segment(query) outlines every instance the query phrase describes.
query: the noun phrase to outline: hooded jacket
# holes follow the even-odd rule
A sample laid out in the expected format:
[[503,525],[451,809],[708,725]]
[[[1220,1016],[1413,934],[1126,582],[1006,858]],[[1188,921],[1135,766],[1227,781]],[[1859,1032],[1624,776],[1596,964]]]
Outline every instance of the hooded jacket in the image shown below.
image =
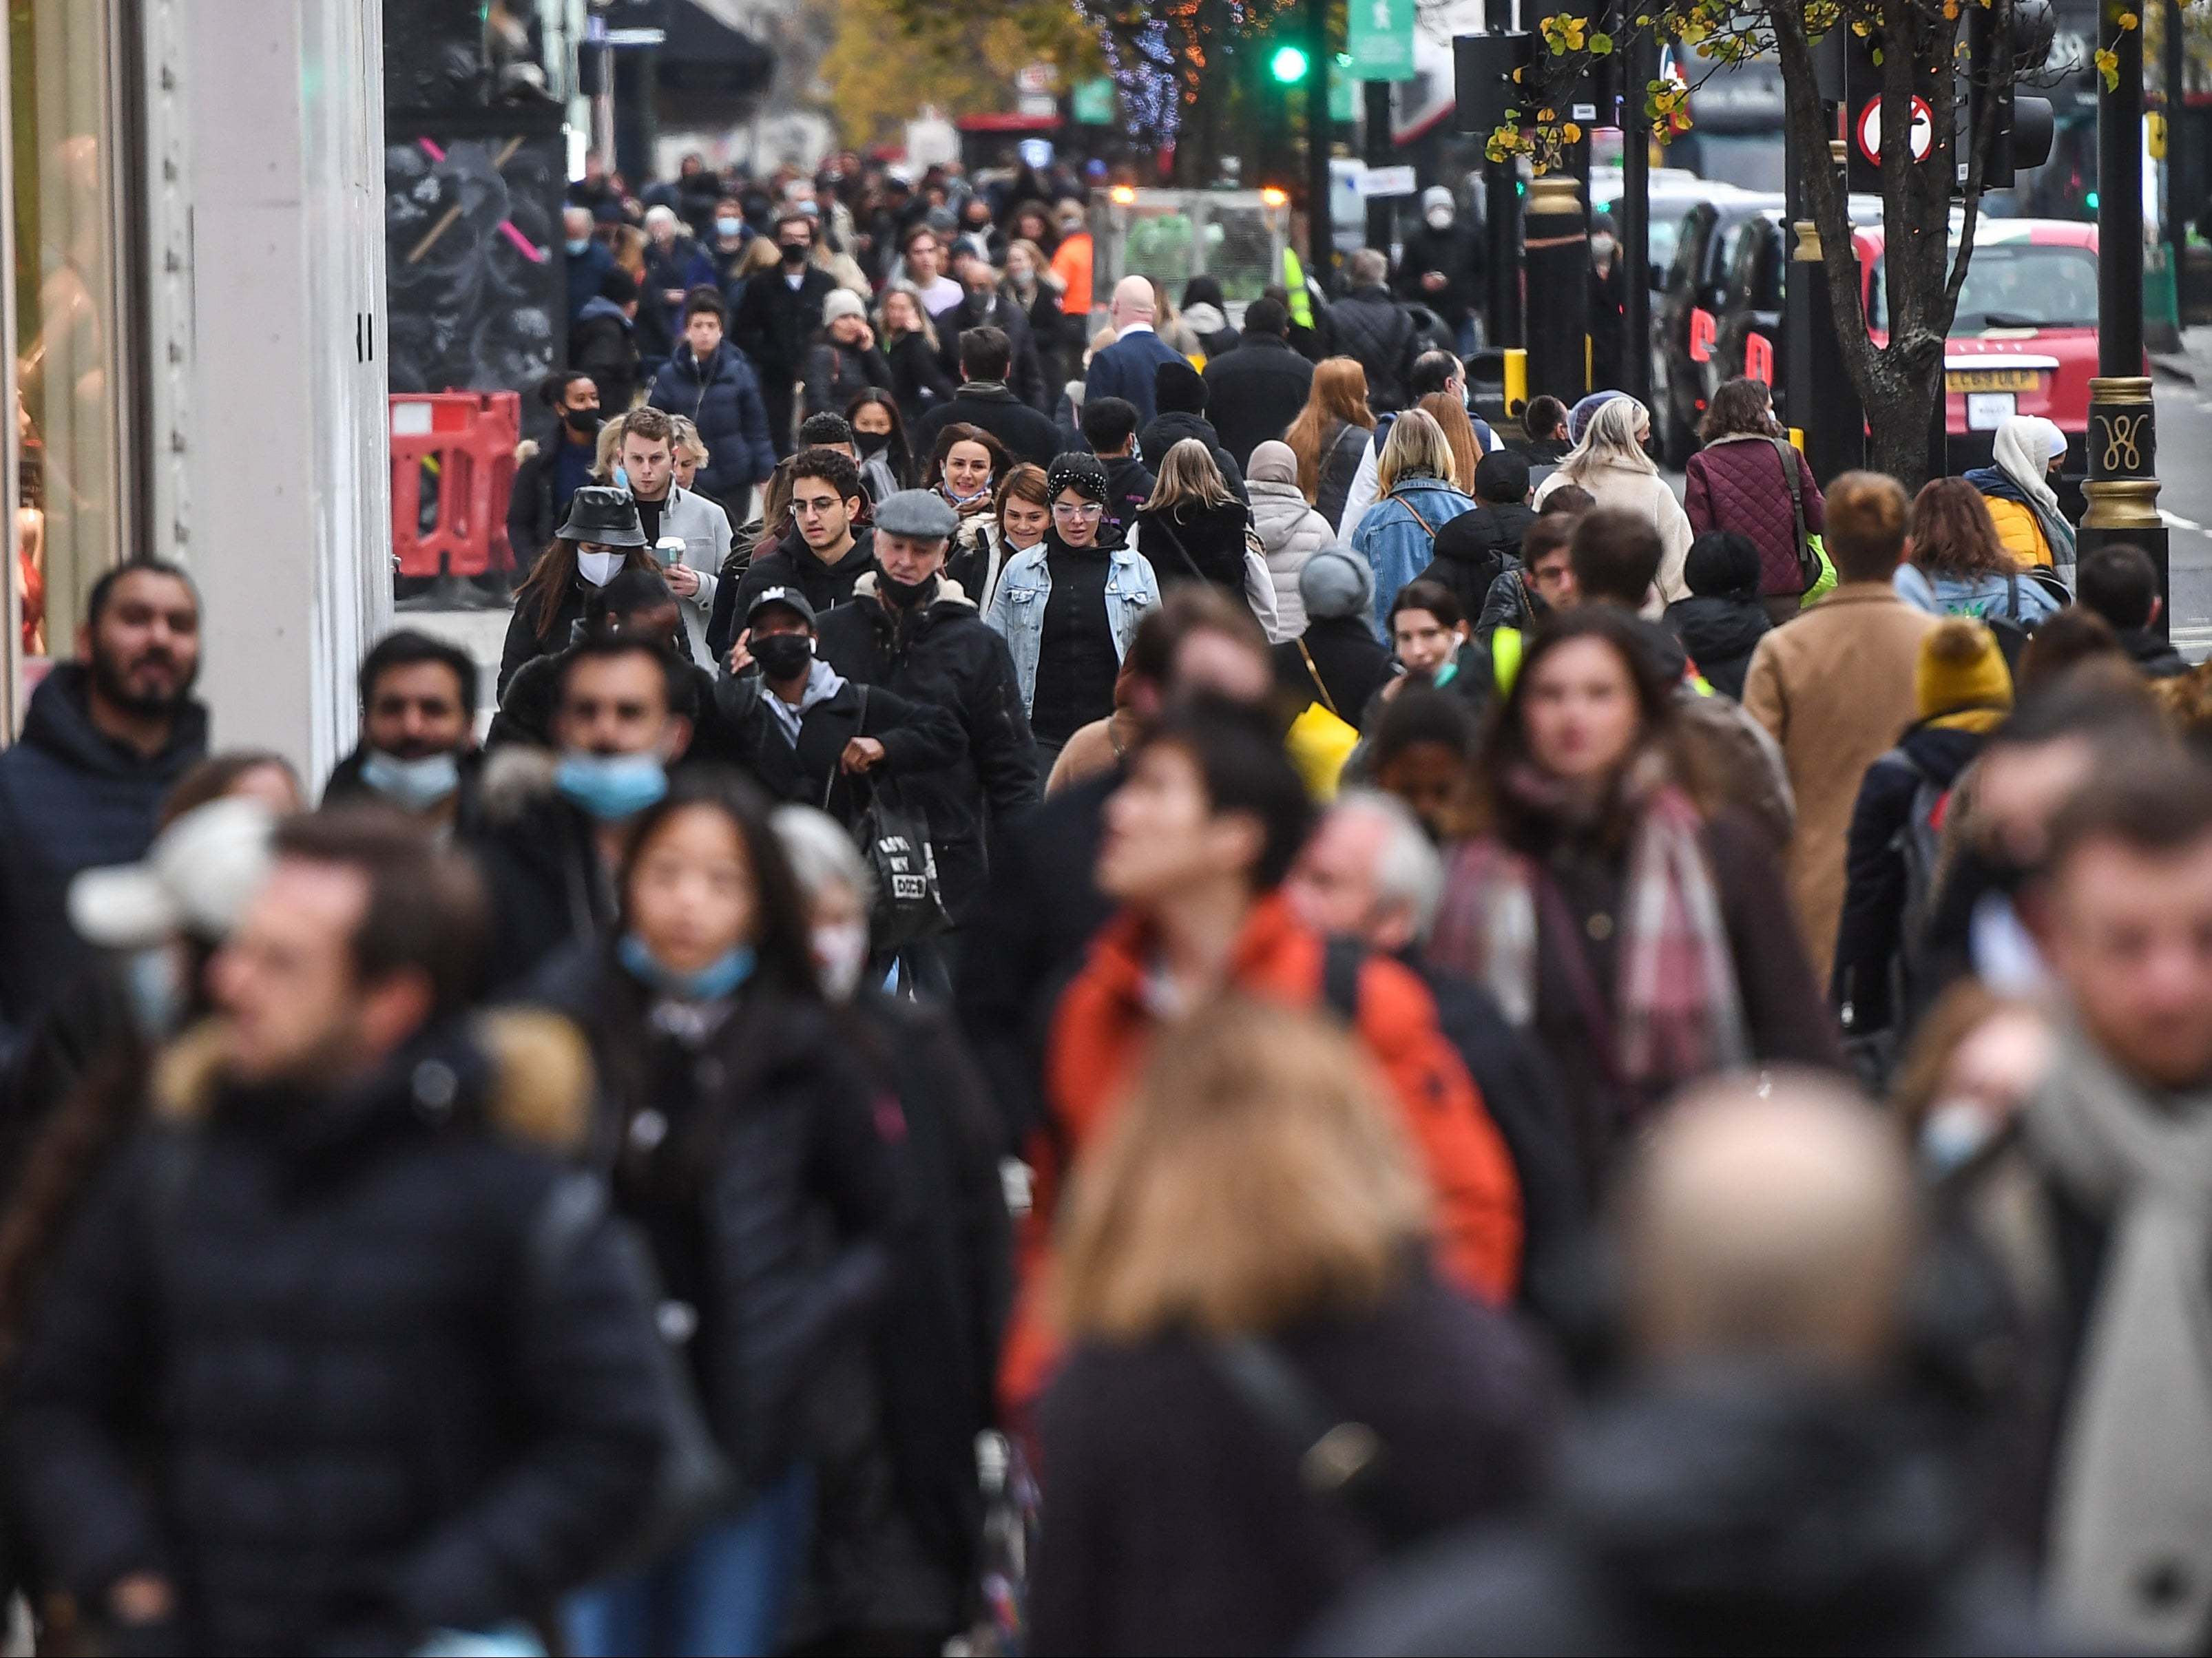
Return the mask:
[[[795,741],[769,705],[775,695],[757,671],[721,680],[716,689],[716,714],[710,745],[699,757],[732,763],[749,772],[773,799],[816,806],[850,828],[856,824],[877,787],[889,780],[902,798],[931,771],[953,765],[961,758],[965,739],[951,709],[912,702],[887,690],[847,680],[830,696],[805,708]],[[841,759],[848,743],[860,736],[877,739],[885,750],[883,760],[863,778],[846,774]]]
[[721,641],[717,658],[726,658],[729,643],[746,627],[744,620],[757,593],[775,586],[796,587],[805,596],[819,618],[835,606],[849,599],[860,579],[879,569],[874,556],[872,530],[857,531],[853,547],[836,564],[825,564],[809,550],[795,527],[772,550],[754,558],[737,591],[726,617],[718,604],[713,623]]
[[964,736],[961,752],[952,759],[902,780],[902,799],[927,816],[947,908],[957,920],[985,878],[988,832],[1040,799],[1042,780],[1022,696],[1005,641],[985,624],[957,583],[940,575],[929,600],[903,611],[886,604],[878,592],[878,575],[871,572],[856,584],[853,599],[821,616],[817,654],[850,681],[882,687],[906,701],[951,715]]
[[1391,651],[1377,642],[1364,615],[1308,618],[1302,636],[1271,646],[1276,681],[1297,708],[1319,701],[1354,728],[1364,731],[1366,714],[1378,692],[1397,675]]
[[1156,477],[1135,452],[1122,456],[1102,457],[1108,475],[1108,498],[1106,503],[1106,521],[1113,525],[1120,537],[1126,542],[1133,539],[1139,513],[1158,487]]
[[710,456],[695,477],[694,489],[742,512],[747,491],[768,479],[777,461],[760,381],[750,363],[726,340],[702,366],[686,343],[681,343],[656,378],[648,400],[649,405],[692,419]]
[[1204,579],[1237,598],[1246,596],[1246,536],[1251,525],[1250,510],[1239,501],[1225,505],[1205,507],[1187,505],[1170,509],[1146,510],[1138,514],[1135,544],[1166,589],[1182,581]]
[[587,1136],[591,1065],[574,1028],[545,1014],[507,1012],[417,1035],[371,1077],[334,1094],[227,1083],[211,1029],[186,1036],[156,1071],[155,1121],[124,1150],[87,1199],[11,1373],[10,1448],[52,1583],[91,1607],[131,1572],[160,1571],[176,1582],[180,1621],[166,1633],[176,1650],[320,1653],[414,1650],[437,1628],[485,1628],[527,1615],[589,1576],[625,1534],[649,1494],[661,1439],[651,1324],[608,1227],[597,1181],[562,1169]]
[[1518,502],[1496,503],[1478,501],[1474,511],[1463,513],[1440,529],[1435,538],[1433,560],[1415,579],[1440,582],[1454,593],[1469,625],[1478,621],[1498,576],[1519,566],[1522,537],[1537,516],[1531,507]]
[[487,756],[478,774],[476,812],[463,837],[483,876],[491,902],[492,929],[487,975],[494,988],[519,985],[564,946],[594,944],[611,932],[617,914],[612,878],[600,854],[592,820],[554,790],[555,756],[548,750],[511,744]]
[[1664,619],[1699,672],[1714,689],[1741,701],[1746,675],[1757,644],[1773,625],[1762,605],[1755,600],[1694,593],[1668,606]]
[[1159,412],[1139,430],[1137,448],[1146,465],[1156,477],[1174,444],[1187,439],[1195,439],[1206,447],[1231,492],[1241,500],[1248,499],[1248,489],[1238,459],[1224,446],[1215,427],[1204,415],[1171,409]]
[[0,755],[0,1049],[12,1044],[88,952],[66,919],[67,891],[71,878],[84,869],[137,862],[151,844],[161,802],[178,779],[207,752],[208,715],[204,705],[188,699],[179,706],[167,742],[150,757],[95,729],[88,710],[89,670],[76,663],[55,665],[32,695],[21,739]]

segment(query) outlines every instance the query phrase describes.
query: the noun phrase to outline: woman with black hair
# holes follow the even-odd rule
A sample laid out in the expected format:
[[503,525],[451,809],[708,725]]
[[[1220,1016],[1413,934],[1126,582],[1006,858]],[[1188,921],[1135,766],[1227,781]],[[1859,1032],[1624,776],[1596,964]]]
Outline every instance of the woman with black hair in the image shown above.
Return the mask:
[[496,685],[501,695],[518,670],[535,658],[557,653],[568,646],[592,596],[625,568],[658,573],[634,500],[626,489],[596,483],[577,489],[557,538],[538,560],[524,586],[519,590],[504,643]]
[[807,1408],[835,1376],[864,1362],[867,1324],[890,1278],[906,1224],[881,1101],[816,981],[807,911],[759,795],[734,774],[705,766],[682,775],[636,824],[617,880],[622,923],[611,945],[571,965],[554,996],[588,1031],[607,1096],[597,1142],[617,1209],[643,1233],[660,1279],[659,1330],[684,1356],[708,1424],[741,1492],[658,1564],[574,1596],[567,1610],[572,1649],[585,1655],[673,1651],[763,1654],[777,1649],[808,1549],[816,1442]]
[[914,460],[897,401],[886,389],[872,388],[856,396],[846,407],[845,416],[853,431],[864,485],[868,489],[872,501],[879,501],[908,486]]

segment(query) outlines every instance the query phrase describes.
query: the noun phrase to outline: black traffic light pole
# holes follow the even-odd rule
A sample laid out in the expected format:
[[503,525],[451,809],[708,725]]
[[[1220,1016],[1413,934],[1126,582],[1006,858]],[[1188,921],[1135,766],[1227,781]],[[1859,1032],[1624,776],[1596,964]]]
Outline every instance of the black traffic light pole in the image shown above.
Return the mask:
[[2142,546],[2150,556],[2160,576],[2161,629],[2170,627],[2169,540],[2157,506],[2154,414],[2151,380],[2144,372],[2141,143],[2143,108],[2142,29],[2120,27],[2117,7],[2101,14],[2098,42],[2118,60],[2115,82],[2099,91],[2098,177],[2099,292],[2099,375],[2090,382],[2087,501],[2076,553],[2121,541]]
[[1328,0],[1307,0],[1308,245],[1306,253],[1306,276],[1328,288],[1334,270],[1334,229],[1332,212],[1330,160],[1333,127],[1329,96],[1333,60],[1328,24]]
[[1626,383],[1620,388],[1649,407],[1651,402],[1651,289],[1650,264],[1650,128],[1644,113],[1644,88],[1656,74],[1656,42],[1649,29],[1630,26],[1618,118],[1623,140],[1623,192],[1617,216],[1626,288],[1623,356]]
[[[1517,159],[1510,157],[1502,162],[1486,161],[1486,241],[1488,266],[1488,307],[1486,343],[1493,349],[1517,348],[1522,344],[1522,294],[1521,211]],[[1486,29],[1493,36],[1504,36],[1514,28],[1514,0],[1486,0]]]

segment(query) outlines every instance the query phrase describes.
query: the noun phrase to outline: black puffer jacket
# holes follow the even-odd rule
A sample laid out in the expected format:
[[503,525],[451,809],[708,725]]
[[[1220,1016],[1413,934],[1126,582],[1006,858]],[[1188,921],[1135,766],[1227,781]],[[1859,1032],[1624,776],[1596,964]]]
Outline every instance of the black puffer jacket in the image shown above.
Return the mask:
[[1559,1487],[1542,1522],[1457,1544],[1376,1578],[1306,1636],[1305,1651],[1358,1654],[1758,1652],[2045,1653],[2065,1649],[2039,1625],[2028,1592],[1986,1566],[1954,1467],[1931,1443],[1926,1421],[1898,1400],[1827,1388],[1805,1376],[1739,1371],[1686,1376],[1614,1404],[1570,1448]]
[[939,576],[937,593],[928,603],[902,612],[883,603],[872,576],[857,586],[853,600],[821,617],[817,654],[851,682],[879,686],[911,702],[951,713],[965,732],[964,754],[953,763],[907,777],[902,797],[927,814],[948,908],[957,920],[984,880],[989,832],[1041,798],[1042,781],[1036,748],[1005,640],[984,624],[957,583]]
[[1415,579],[1441,582],[1453,592],[1470,627],[1479,620],[1497,577],[1519,564],[1522,537],[1537,516],[1531,508],[1518,503],[1486,503],[1443,524],[1434,537],[1432,562]]
[[1150,562],[1164,592],[1180,582],[1204,579],[1241,601],[1246,598],[1245,553],[1251,519],[1249,508],[1240,502],[1218,507],[1183,506],[1170,509],[1141,511],[1137,514],[1136,548]]
[[1161,411],[1143,427],[1138,436],[1138,452],[1146,467],[1156,476],[1176,442],[1194,438],[1207,448],[1230,489],[1241,501],[1249,501],[1247,488],[1238,460],[1224,446],[1213,424],[1203,416],[1180,410]]
[[605,1229],[597,1182],[556,1163],[580,1145],[588,1116],[580,1043],[546,1015],[513,1015],[416,1040],[372,1080],[330,1097],[219,1084],[207,1041],[179,1052],[160,1114],[96,1187],[58,1261],[14,1375],[9,1446],[52,1580],[89,1608],[124,1575],[162,1571],[180,1591],[175,1649],[247,1654],[409,1651],[435,1628],[483,1628],[527,1614],[580,1582],[624,1533],[647,1497],[659,1445],[648,1321]]
[[1533,627],[1544,613],[1540,601],[1517,562],[1500,574],[1493,581],[1485,598],[1475,627],[1476,639],[1486,647],[1492,647],[1492,635],[1499,627],[1524,629]]
[[1416,350],[1415,327],[1410,313],[1380,285],[1352,289],[1329,308],[1338,351],[1358,360],[1366,374],[1369,407],[1378,414],[1402,410],[1407,404],[1407,391]]

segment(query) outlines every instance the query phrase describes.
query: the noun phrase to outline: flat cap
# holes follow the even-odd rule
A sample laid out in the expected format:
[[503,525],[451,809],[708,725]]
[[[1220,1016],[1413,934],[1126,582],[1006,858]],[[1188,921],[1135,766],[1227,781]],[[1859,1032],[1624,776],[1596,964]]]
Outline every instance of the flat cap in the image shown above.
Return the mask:
[[873,522],[877,532],[919,540],[948,540],[957,530],[960,521],[958,513],[933,490],[908,489],[891,494],[876,507]]

